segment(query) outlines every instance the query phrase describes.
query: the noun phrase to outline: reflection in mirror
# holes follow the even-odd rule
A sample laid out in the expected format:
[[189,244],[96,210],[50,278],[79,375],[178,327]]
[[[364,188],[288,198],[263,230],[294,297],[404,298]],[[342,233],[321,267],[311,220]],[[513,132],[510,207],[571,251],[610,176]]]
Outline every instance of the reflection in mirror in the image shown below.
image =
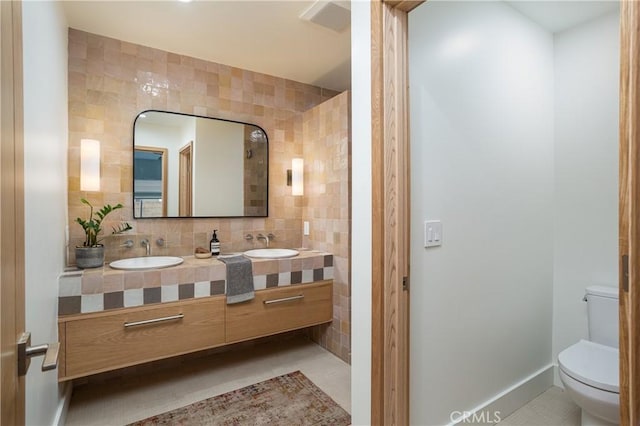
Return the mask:
[[137,146],[134,152],[134,163],[135,167],[134,176],[134,208],[137,213],[138,217],[161,217],[167,215],[166,192],[167,194],[167,180],[166,178],[168,150],[164,148],[141,146]]
[[260,127],[250,124],[211,118],[159,111],[146,111],[138,115],[134,123],[134,165],[133,169],[134,207],[134,218],[167,217],[265,217],[268,213],[268,141],[266,133]]

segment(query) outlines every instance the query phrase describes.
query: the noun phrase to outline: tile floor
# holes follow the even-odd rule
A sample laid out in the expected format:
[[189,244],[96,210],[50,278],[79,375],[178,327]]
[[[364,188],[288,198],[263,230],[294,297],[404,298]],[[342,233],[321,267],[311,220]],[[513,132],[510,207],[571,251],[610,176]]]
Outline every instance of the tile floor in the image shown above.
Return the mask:
[[558,387],[552,387],[524,406],[517,410],[498,424],[500,426],[579,426],[581,422],[580,408],[573,403],[564,390]]
[[324,349],[305,338],[297,337],[289,340],[261,344],[235,351],[231,351],[196,359],[177,368],[161,370],[153,374],[117,378],[101,383],[91,383],[75,387],[65,425],[122,425],[177,408],[217,395],[237,389],[280,375],[299,370],[350,413],[350,366]]

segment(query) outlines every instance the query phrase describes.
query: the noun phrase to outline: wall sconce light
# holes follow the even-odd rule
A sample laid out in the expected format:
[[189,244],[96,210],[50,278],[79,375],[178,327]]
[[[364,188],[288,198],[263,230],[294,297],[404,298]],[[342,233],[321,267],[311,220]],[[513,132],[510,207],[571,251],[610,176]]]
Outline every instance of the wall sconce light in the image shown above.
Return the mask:
[[303,175],[304,167],[304,163],[303,159],[299,158],[293,158],[292,161],[292,169],[287,169],[287,186],[292,186],[292,195],[296,196],[300,196],[304,194]]
[[80,182],[80,191],[100,191],[100,143],[98,140],[86,139],[81,139],[81,156],[80,161],[81,165]]

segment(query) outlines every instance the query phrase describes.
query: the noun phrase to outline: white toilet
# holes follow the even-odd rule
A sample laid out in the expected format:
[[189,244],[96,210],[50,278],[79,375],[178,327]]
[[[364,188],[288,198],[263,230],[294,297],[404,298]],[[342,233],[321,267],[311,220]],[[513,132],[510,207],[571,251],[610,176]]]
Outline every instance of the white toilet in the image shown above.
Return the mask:
[[561,352],[558,357],[559,371],[560,378],[568,394],[582,410],[582,426],[603,426],[619,424],[619,370],[618,309],[618,289],[613,287],[591,286],[586,289],[585,299],[587,306],[589,341],[582,340]]

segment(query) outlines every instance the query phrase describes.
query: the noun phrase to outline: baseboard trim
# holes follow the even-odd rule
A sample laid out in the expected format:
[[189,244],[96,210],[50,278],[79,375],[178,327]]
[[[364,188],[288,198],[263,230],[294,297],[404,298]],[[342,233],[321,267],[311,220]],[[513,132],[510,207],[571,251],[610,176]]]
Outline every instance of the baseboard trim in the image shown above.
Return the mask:
[[559,374],[559,368],[558,364],[555,364],[553,365],[554,369],[554,386],[564,389],[564,385],[561,380]]
[[453,421],[446,426],[451,426],[459,424],[472,423],[474,424],[483,423],[489,424],[498,423],[512,413],[554,385],[554,379],[555,369],[553,364],[549,364],[491,398],[472,409],[463,413]]
[[52,426],[65,426],[68,411],[72,394],[73,386],[72,381],[67,381],[60,385],[62,388],[61,397],[59,401],[55,416],[53,421]]

